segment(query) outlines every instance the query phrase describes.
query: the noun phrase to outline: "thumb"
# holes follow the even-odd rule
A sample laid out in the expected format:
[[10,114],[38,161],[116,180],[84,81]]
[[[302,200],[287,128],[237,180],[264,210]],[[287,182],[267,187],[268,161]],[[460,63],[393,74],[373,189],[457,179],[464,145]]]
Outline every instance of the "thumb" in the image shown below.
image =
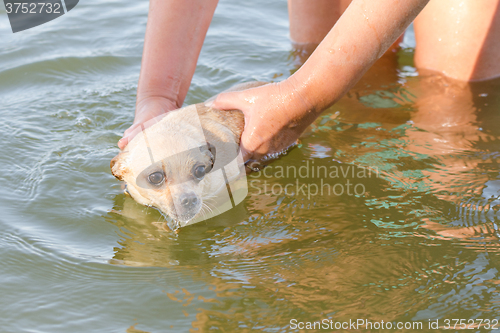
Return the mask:
[[[227,92],[221,93],[209,104],[207,102],[206,106],[222,110],[240,110],[244,113],[242,101],[240,92]],[[253,156],[253,150],[247,143],[247,135],[245,131],[243,131],[240,141],[240,147],[242,155],[244,162],[251,160]],[[247,122],[246,114],[245,117],[245,126]]]
[[211,103],[207,103],[206,106],[222,110],[231,110],[235,109],[237,110],[241,110],[242,105],[239,92],[229,92],[225,93],[220,93]]
[[128,137],[124,137],[120,139],[117,144],[118,144],[118,146],[122,151],[127,145],[129,140]]

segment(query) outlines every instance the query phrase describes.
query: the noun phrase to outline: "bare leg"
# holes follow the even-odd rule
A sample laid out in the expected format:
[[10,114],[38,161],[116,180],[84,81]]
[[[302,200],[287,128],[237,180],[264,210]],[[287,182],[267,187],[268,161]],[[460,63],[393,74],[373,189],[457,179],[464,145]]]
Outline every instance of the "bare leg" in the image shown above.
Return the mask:
[[417,67],[437,71],[456,79],[467,81],[484,80],[500,76],[500,0],[431,0],[419,15],[414,23],[417,46],[415,56],[415,63]]
[[290,27],[290,36],[293,42],[299,44],[319,44],[334,25],[352,0],[288,0]]
[[[288,0],[288,4],[290,27],[290,36],[295,48],[299,67],[303,64],[331,29],[350,4],[352,0]],[[402,41],[403,35],[388,49],[387,54],[395,52],[399,46],[399,43]]]

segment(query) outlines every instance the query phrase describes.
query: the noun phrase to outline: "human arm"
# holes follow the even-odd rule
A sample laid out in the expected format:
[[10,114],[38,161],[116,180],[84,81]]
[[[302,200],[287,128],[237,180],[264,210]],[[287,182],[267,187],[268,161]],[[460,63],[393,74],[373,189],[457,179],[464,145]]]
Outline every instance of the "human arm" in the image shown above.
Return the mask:
[[213,103],[213,107],[223,109],[241,109],[245,115],[245,127],[241,141],[245,160],[259,160],[267,154],[280,151],[292,144],[300,135],[319,115],[323,111],[340,99],[403,32],[428,2],[428,0],[354,0],[303,66],[294,74],[284,81],[240,92],[220,94]]
[[150,4],[139,80],[137,92],[135,117],[133,125],[125,131],[124,137],[117,143],[122,150],[131,138],[141,130],[141,125],[145,122],[164,113],[181,107],[189,88],[196,66],[200,51],[218,1],[214,0],[150,0]]

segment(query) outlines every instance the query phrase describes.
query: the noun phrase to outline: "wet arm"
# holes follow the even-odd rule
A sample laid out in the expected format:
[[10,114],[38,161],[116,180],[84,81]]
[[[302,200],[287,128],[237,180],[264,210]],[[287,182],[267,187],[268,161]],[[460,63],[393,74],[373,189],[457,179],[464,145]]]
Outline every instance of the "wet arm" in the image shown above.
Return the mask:
[[288,80],[294,91],[298,92],[312,111],[320,112],[332,105],[345,94],[404,31],[428,2],[428,0],[354,0],[305,64]]
[[390,46],[403,32],[428,2],[428,0],[354,0],[303,66],[293,75],[282,82],[240,92],[220,94],[212,106],[223,109],[241,109],[245,115],[245,127],[241,140],[245,160],[253,159],[258,160],[264,155],[282,150],[294,142],[300,135],[319,115],[323,111],[340,99],[361,77],[366,71]]
[[150,5],[139,81],[137,93],[135,118],[134,123],[125,133],[123,138],[119,143],[120,148],[123,148],[137,131],[141,124],[154,117],[182,106],[196,68],[196,64],[209,26],[218,1],[214,0],[150,0]]

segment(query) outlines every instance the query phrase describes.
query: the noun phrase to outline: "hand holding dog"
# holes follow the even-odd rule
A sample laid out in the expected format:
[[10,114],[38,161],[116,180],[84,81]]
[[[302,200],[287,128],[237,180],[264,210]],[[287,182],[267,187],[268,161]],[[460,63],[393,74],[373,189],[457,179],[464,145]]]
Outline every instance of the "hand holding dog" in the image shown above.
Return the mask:
[[311,104],[306,100],[294,86],[290,79],[282,82],[269,84],[259,87],[241,91],[221,93],[210,106],[217,109],[226,110],[241,110],[245,117],[245,125],[240,144],[244,161],[261,161],[266,155],[284,150],[296,142],[300,135],[314,120],[318,115],[312,108]]
[[123,150],[126,146],[130,140],[132,140],[134,136],[142,130],[142,126],[150,120],[156,117],[163,115],[170,111],[175,110],[179,108],[176,103],[166,98],[162,97],[150,97],[137,102],[135,116],[133,124],[124,132],[123,138],[118,141],[119,148]]

